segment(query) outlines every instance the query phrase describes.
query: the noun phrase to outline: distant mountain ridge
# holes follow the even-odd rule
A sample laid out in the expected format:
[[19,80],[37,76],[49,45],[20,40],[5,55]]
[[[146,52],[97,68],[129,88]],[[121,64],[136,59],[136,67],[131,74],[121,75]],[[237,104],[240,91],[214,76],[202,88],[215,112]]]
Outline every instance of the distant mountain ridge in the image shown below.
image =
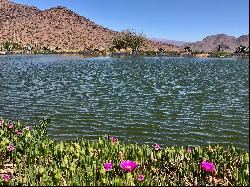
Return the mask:
[[180,47],[186,43],[188,42],[182,41],[170,40],[164,39],[152,38],[148,38],[153,41],[157,41],[160,42],[174,45]]
[[[35,7],[14,3],[8,0],[0,0],[0,45],[7,41],[15,41],[24,45],[41,46],[45,46],[52,49],[58,47],[64,50],[95,50],[93,49],[105,50],[109,49],[112,45],[113,38],[121,34],[122,33],[105,28],[95,23],[84,17],[79,15],[65,7],[59,6],[42,11]],[[176,46],[156,41],[146,40],[145,49],[148,50],[156,50],[160,47],[166,50],[175,51],[180,50]]]
[[207,52],[211,52],[216,51],[218,46],[221,45],[222,49],[225,51],[230,52],[234,52],[238,46],[242,45],[245,46],[249,46],[249,34],[247,35],[243,35],[237,38],[233,36],[230,36],[226,34],[216,34],[218,35],[214,35],[208,36],[201,41],[186,43],[181,47],[188,46],[193,50],[195,50]]

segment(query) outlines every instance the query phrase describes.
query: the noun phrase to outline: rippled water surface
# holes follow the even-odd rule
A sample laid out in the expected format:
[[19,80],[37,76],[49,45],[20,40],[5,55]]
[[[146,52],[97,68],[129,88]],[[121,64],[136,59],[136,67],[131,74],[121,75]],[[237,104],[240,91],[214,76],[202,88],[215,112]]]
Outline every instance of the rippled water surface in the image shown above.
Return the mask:
[[150,57],[141,58],[112,58],[108,57],[94,58],[84,58],[75,56],[37,55],[35,56],[0,56],[0,117],[16,120],[21,120],[31,124],[37,123],[43,116],[50,116],[49,134],[51,138],[58,140],[69,140],[82,137],[94,140],[103,135],[110,134],[118,136],[122,142],[155,143],[169,146],[174,145],[205,145],[209,143],[219,143],[225,145],[233,144],[242,149],[249,149],[249,59],[213,59]]

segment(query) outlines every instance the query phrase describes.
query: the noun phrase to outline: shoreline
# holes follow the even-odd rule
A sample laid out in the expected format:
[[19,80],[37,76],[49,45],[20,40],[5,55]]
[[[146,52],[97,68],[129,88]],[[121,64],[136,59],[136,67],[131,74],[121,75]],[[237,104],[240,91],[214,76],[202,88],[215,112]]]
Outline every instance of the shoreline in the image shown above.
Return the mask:
[[74,56],[91,57],[89,58],[96,57],[174,57],[193,58],[217,58],[221,59],[228,58],[247,59],[249,59],[249,56],[239,56],[235,55],[231,56],[208,56],[203,56],[187,55],[183,55],[165,54],[158,54],[154,55],[144,54],[134,54],[122,53],[106,54],[100,54],[84,52],[69,52],[43,53],[4,53],[0,52],[0,56],[12,56],[16,55],[20,56],[31,55],[61,55]]

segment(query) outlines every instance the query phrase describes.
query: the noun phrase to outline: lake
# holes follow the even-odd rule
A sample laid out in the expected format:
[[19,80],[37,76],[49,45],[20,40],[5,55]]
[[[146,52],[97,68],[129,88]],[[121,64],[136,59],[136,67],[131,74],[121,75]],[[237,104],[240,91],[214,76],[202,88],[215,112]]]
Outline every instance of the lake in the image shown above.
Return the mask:
[[171,57],[107,57],[85,58],[78,56],[50,55],[12,55],[8,56],[2,55],[0,59],[0,117],[12,120],[20,120],[34,126],[44,115],[52,118],[48,128],[49,137],[56,140],[74,140],[80,138],[95,140],[106,134],[116,135],[123,143],[145,143],[149,144],[158,143],[164,146],[184,146],[207,145],[211,143],[218,143],[225,146],[233,144],[242,149],[249,150],[249,59],[220,58],[193,58]]

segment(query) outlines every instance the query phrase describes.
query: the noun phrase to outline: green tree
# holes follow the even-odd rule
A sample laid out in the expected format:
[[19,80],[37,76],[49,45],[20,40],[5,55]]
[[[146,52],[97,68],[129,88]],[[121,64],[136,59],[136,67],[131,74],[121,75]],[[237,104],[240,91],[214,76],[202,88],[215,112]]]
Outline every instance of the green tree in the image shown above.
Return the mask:
[[45,46],[42,48],[44,51],[49,51],[50,50],[49,47]]
[[190,46],[185,46],[184,48],[185,52],[192,52],[192,50]]
[[115,37],[112,43],[114,48],[115,48],[120,51],[122,49],[126,49],[127,47],[126,43],[124,39],[125,38],[120,37],[122,38],[117,37],[116,39]]
[[141,33],[136,33],[136,31],[132,30],[126,30],[124,31],[123,31],[122,35],[118,36],[119,37],[114,38],[113,43],[113,47],[119,50],[124,49],[131,48],[133,54],[137,54],[145,42],[145,36]]
[[218,45],[217,48],[217,52],[222,52],[223,50],[222,45]]
[[132,50],[133,55],[135,53],[137,54],[145,42],[145,40],[146,40],[144,35],[142,34],[144,33],[136,33],[136,31],[132,30],[127,30],[123,33],[125,33],[124,38],[126,45],[126,46],[131,48]]
[[158,47],[158,51],[161,53],[165,53],[165,49],[161,47]]
[[4,42],[3,47],[4,49],[10,52],[10,51],[17,50],[21,50],[22,49],[22,45],[16,42],[6,41],[8,42]]
[[8,41],[4,43],[3,48],[8,51],[9,51],[9,52],[13,50],[13,44],[10,42]]
[[240,45],[241,46],[237,47],[235,53],[238,53],[245,54],[249,53],[249,47]]

